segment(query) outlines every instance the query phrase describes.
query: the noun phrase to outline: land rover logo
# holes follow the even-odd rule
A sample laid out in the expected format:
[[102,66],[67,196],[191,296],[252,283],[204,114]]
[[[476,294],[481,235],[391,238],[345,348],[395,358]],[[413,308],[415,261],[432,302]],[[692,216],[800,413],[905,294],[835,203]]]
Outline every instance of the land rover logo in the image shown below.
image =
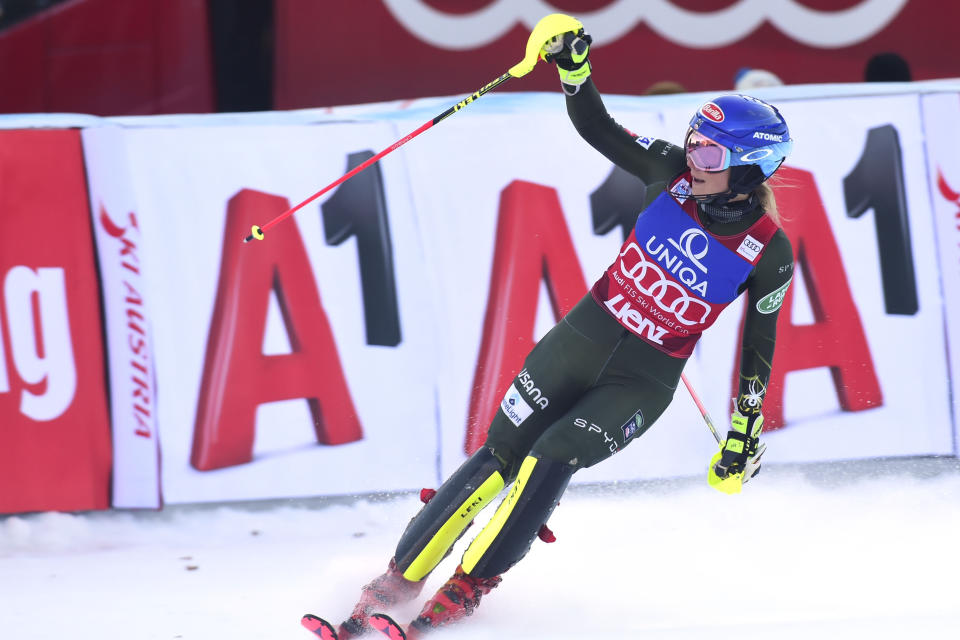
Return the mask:
[[756,307],[759,312],[763,314],[770,314],[778,310],[782,304],[785,296],[792,279],[779,288],[767,295],[757,302]]

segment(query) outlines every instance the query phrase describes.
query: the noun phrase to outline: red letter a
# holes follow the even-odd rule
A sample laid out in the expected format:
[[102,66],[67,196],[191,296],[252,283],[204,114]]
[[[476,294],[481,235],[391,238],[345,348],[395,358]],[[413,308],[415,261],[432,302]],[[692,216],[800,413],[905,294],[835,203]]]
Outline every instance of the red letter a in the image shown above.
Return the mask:
[[[774,362],[763,409],[766,431],[786,425],[783,416],[783,392],[786,374],[793,371],[829,366],[841,408],[845,411],[859,411],[882,405],[883,397],[858,311],[854,303],[840,254],[813,176],[807,171],[784,167],[779,173],[784,176],[789,187],[777,190],[778,207],[784,212],[784,230],[792,242],[796,258],[795,269],[801,268],[815,320],[812,325],[794,325],[791,320],[795,286],[788,289],[779,313]],[[739,366],[738,361],[734,374],[734,397],[736,394]]]
[[[257,405],[262,403],[299,398],[308,398],[318,442],[334,445],[362,439],[362,431],[341,366],[339,356],[298,229],[292,222],[272,234],[268,240],[245,247],[240,241],[257,220],[268,219],[290,208],[286,198],[243,189],[228,204],[219,282],[209,335],[196,419],[191,463],[201,471],[245,463],[252,459]],[[262,351],[270,291],[275,291],[293,353],[267,356]]]
[[567,313],[586,292],[586,285],[556,192],[553,188],[515,180],[502,191],[490,286],[480,351],[471,395],[465,449],[468,455],[482,445],[490,422],[499,408],[499,401],[534,344],[533,335],[541,279],[545,280],[556,319]]

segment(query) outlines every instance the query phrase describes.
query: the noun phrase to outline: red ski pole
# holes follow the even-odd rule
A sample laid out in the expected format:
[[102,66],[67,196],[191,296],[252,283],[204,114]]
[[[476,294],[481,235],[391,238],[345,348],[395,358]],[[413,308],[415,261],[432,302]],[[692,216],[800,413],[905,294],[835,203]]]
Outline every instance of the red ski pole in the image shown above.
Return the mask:
[[538,60],[542,46],[554,37],[570,31],[577,32],[582,28],[582,24],[574,18],[563,14],[550,14],[539,21],[529,36],[523,60],[492,81],[424,124],[414,131],[397,141],[311,196],[263,225],[253,225],[249,236],[244,239],[245,243],[254,239],[263,240],[265,232],[303,207],[363,170],[422,133],[470,104],[486,93],[498,87],[512,77],[521,77],[531,72]]
[[707,410],[698,397],[685,374],[681,374],[681,378],[688,391],[716,440],[719,444],[721,441],[721,437],[715,427]]
[[248,242],[254,239],[262,240],[266,231],[308,204],[363,170],[441,121],[472,102],[489,91],[499,86],[512,77],[509,73],[505,73],[455,105],[389,146],[300,203],[277,216],[262,226],[254,225],[251,234],[245,238],[243,242]]

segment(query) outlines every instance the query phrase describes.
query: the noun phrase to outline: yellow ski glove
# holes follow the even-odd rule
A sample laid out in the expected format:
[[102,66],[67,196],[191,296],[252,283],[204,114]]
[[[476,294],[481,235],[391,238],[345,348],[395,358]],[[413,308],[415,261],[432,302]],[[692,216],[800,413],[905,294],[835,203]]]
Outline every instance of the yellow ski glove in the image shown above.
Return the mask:
[[581,28],[578,32],[570,31],[552,38],[541,48],[541,58],[548,62],[556,63],[565,92],[569,94],[576,93],[580,85],[584,83],[591,73],[591,67],[588,57],[592,37]]

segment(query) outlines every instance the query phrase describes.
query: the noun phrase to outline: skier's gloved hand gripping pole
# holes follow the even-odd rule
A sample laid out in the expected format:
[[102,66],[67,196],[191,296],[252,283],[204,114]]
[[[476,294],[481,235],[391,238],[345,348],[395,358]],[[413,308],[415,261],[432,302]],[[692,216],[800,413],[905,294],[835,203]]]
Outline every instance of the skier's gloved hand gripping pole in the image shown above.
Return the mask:
[[368,167],[404,144],[468,105],[486,93],[498,87],[511,78],[523,77],[532,71],[540,57],[542,47],[548,42],[568,32],[582,32],[583,26],[579,21],[568,15],[556,13],[544,17],[536,24],[529,37],[526,46],[524,58],[505,73],[464,99],[342,176],[310,197],[261,226],[253,225],[250,235],[245,238],[244,243],[254,239],[263,240],[265,232],[317,198]]
[[564,92],[569,95],[575,95],[581,86],[591,74],[591,66],[588,58],[592,37],[586,33],[584,28],[556,35],[544,44],[541,53],[541,58],[548,62],[556,64]]
[[761,466],[760,459],[765,451],[766,445],[759,440],[763,422],[762,414],[746,416],[740,412],[739,408],[735,409],[731,417],[732,428],[728,433],[727,440],[723,440],[714,425],[709,414],[692,387],[685,374],[681,374],[681,378],[691,396],[720,447],[719,451],[711,459],[708,470],[708,484],[723,493],[732,494],[740,493],[742,485],[758,474]]

